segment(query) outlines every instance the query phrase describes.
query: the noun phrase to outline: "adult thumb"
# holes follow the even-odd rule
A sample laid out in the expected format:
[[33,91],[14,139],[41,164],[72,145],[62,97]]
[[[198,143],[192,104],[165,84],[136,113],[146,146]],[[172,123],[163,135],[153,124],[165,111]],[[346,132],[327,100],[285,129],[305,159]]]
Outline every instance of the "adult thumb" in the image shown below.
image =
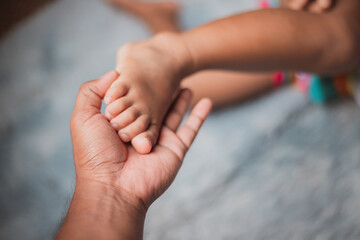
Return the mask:
[[106,92],[112,83],[119,77],[119,73],[115,71],[111,71],[96,80],[85,82],[80,88],[76,101],[73,113],[73,117],[79,115],[85,117],[85,116],[90,117],[96,114],[100,113],[102,99],[104,98]]

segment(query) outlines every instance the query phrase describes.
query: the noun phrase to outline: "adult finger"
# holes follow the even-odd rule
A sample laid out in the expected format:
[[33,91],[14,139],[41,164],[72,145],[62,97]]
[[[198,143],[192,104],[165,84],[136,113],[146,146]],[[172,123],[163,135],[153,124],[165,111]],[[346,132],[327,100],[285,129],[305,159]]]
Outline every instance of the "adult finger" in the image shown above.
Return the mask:
[[80,88],[76,101],[74,110],[73,115],[81,115],[88,114],[93,115],[99,113],[101,106],[101,102],[107,90],[111,84],[120,75],[115,71],[110,71],[97,80],[90,81],[83,84]]
[[180,124],[189,106],[192,95],[191,91],[189,89],[185,89],[183,90],[182,90],[171,109],[166,117],[164,122],[167,127],[173,131],[176,131]]
[[177,131],[177,135],[182,141],[188,149],[190,147],[198,132],[201,126],[209,114],[211,110],[212,106],[212,103],[210,99],[205,98],[205,99],[200,100],[195,106],[192,111],[189,117],[183,126]]

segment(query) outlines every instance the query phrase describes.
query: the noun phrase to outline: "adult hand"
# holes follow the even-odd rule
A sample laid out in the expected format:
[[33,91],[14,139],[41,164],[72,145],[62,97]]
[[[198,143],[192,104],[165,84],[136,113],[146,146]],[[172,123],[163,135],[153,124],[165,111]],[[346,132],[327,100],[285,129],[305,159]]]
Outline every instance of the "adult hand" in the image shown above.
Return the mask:
[[191,96],[190,90],[186,90],[181,93],[167,117],[161,130],[158,144],[150,154],[145,155],[137,154],[131,146],[124,144],[106,118],[100,113],[101,101],[108,87],[119,75],[115,72],[109,72],[102,79],[86,83],[82,86],[77,99],[71,122],[71,129],[77,180],[85,180],[98,181],[126,191],[145,204],[146,209],[158,197],[162,194],[172,181],[181,165],[183,159],[201,125],[211,109],[211,103],[207,100],[200,101],[185,124],[181,129],[177,129],[188,107]]
[[[161,129],[158,143],[150,154],[144,155],[139,154],[129,145],[124,144],[108,121],[100,112],[102,98],[113,81],[118,78],[118,74],[114,71],[105,75],[100,79],[83,84],[79,92],[71,120],[71,131],[73,143],[75,168],[77,181],[74,196],[65,223],[58,237],[77,237],[69,234],[76,224],[79,229],[88,230],[77,236],[87,237],[91,230],[94,237],[97,229],[85,228],[95,222],[100,229],[112,229],[113,235],[105,235],[109,237],[117,237],[125,231],[128,237],[140,237],[139,232],[147,209],[170,185],[174,179],[182,163],[184,156],[194,139],[203,122],[211,110],[211,102],[207,99],[201,100],[195,107],[184,125],[179,130],[178,127],[185,113],[191,98],[191,93],[187,90],[182,91],[169,112]],[[99,224],[109,220],[109,224]],[[113,229],[110,223],[116,223]],[[113,233],[117,230],[119,234]]]

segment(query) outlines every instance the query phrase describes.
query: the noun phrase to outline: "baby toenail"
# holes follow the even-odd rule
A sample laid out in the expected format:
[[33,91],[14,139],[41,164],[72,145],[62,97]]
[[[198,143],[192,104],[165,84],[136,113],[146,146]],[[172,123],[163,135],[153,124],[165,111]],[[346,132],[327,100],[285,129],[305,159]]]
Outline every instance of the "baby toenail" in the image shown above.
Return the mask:
[[104,101],[107,105],[108,104],[111,102],[111,98],[112,97],[109,96],[105,97]]
[[111,116],[113,115],[108,112],[106,112],[105,115],[108,119],[112,119],[113,116]]
[[126,134],[125,133],[121,133],[120,136],[122,140],[126,142],[130,141],[130,137]]
[[119,126],[115,123],[113,123],[111,124],[114,129],[118,131],[119,130]]

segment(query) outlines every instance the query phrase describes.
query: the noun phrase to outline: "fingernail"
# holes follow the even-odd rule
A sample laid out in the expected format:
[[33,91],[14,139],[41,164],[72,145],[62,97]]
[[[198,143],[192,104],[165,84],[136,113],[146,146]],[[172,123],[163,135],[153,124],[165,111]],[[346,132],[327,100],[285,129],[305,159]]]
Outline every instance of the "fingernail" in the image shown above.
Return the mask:
[[115,123],[111,123],[111,124],[114,129],[118,131],[119,130],[119,126]]
[[130,141],[130,137],[126,134],[125,133],[121,133],[120,136],[121,140],[125,142],[129,142]]

